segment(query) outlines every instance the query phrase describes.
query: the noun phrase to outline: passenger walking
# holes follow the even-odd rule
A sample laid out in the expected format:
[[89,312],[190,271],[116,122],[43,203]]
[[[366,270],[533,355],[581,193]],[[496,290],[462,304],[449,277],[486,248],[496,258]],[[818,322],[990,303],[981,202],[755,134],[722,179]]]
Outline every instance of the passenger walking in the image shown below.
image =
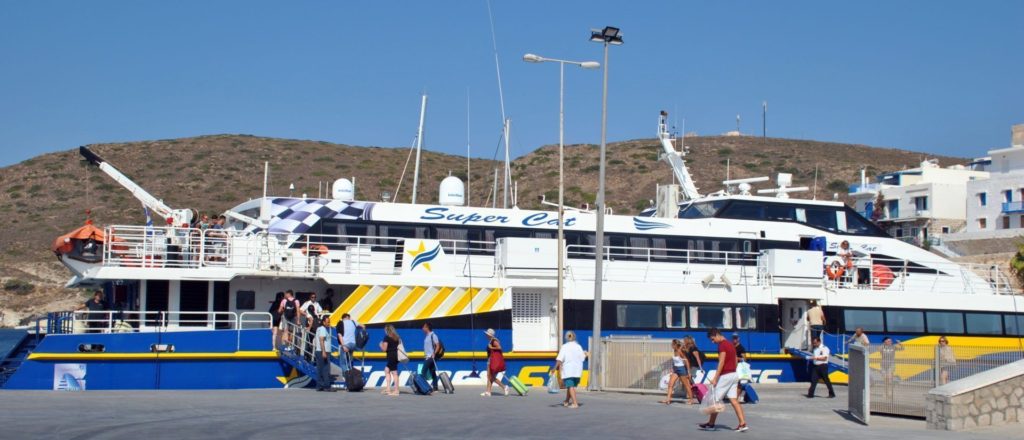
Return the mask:
[[393,325],[387,324],[385,327],[385,336],[380,343],[380,349],[386,353],[385,380],[385,388],[382,392],[382,394],[393,396],[399,395],[398,372],[398,351],[401,340]]
[[339,366],[343,373],[353,368],[352,355],[356,347],[356,342],[357,328],[365,328],[365,326],[357,322],[351,318],[350,314],[344,313],[336,326],[337,336],[339,343]]
[[281,315],[279,311],[279,306],[284,297],[284,292],[277,292],[274,299],[270,303],[270,307],[268,311],[271,316],[272,350],[278,350],[280,341],[279,338],[279,328],[281,325]]
[[509,395],[510,391],[508,386],[502,384],[501,380],[498,379],[498,374],[503,373],[506,369],[505,363],[500,342],[496,336],[495,330],[488,328],[485,332],[488,338],[487,353],[488,354],[487,369],[488,373],[486,391],[480,394],[483,396],[492,396],[493,384],[498,384],[503,389],[505,397]]
[[[583,370],[583,364],[586,360],[588,355],[576,340],[576,334],[572,331],[567,331],[565,335],[565,342],[561,347],[557,356],[555,368],[549,374],[554,375],[555,371],[559,371],[566,389],[566,396],[562,406],[575,409],[579,407],[576,389],[580,384]],[[506,395],[509,393],[506,387]]]
[[940,336],[938,340],[937,353],[937,358],[940,371],[939,384],[943,385],[949,382],[951,370],[956,365],[956,358],[952,348],[949,344],[948,339],[944,336]]
[[814,348],[812,359],[811,380],[810,387],[807,394],[807,398],[814,398],[817,385],[819,380],[823,380],[829,392],[828,397],[832,399],[836,397],[833,387],[828,374],[828,360],[830,356],[830,351],[828,347],[823,344],[820,338],[816,337],[811,340]]
[[[738,418],[738,424],[734,431],[743,432],[749,429],[745,421],[743,410],[737,398],[738,375],[736,371],[737,361],[735,348],[721,333],[717,328],[711,328],[707,334],[710,340],[718,346],[718,364],[716,374],[711,381],[714,391],[713,395],[709,395],[705,397],[719,401],[728,399]],[[708,422],[699,425],[702,430],[717,430],[715,422],[718,416],[718,412],[712,412]]]
[[822,339],[827,320],[822,308],[816,301],[812,300],[810,303],[811,306],[806,315],[807,322],[811,330],[811,338],[817,337]]
[[300,305],[295,298],[292,290],[286,290],[283,299],[279,305],[278,312],[281,316],[284,331],[282,336],[282,340],[287,342],[288,346],[284,347],[286,351],[291,350],[294,343],[293,336],[294,329],[298,324],[297,319],[300,309]]
[[335,391],[332,386],[332,381],[330,371],[330,363],[329,358],[331,350],[331,339],[329,330],[329,324],[330,320],[329,316],[323,316],[321,323],[317,328],[314,344],[314,355],[316,359],[317,377],[317,391]]
[[863,327],[857,327],[853,336],[852,336],[846,341],[848,345],[855,345],[866,348],[870,345],[870,341],[868,337],[864,332]]
[[698,380],[698,373],[706,375],[703,365],[705,359],[704,355],[697,346],[694,338],[688,335],[683,338],[683,342],[690,367],[689,371],[692,383],[698,383],[703,381],[703,376],[699,382]]
[[695,404],[692,392],[689,373],[690,363],[684,348],[683,342],[675,338],[671,344],[673,351],[673,355],[672,359],[673,365],[673,369],[670,375],[666,399],[660,402],[666,404],[671,403],[676,381],[678,380],[686,392],[688,404]]
[[436,357],[441,347],[440,342],[436,334],[432,331],[432,326],[429,322],[425,322],[421,328],[425,335],[423,349],[424,353],[423,374],[429,373],[431,378],[431,386],[434,392],[438,390],[438,375],[436,361]]

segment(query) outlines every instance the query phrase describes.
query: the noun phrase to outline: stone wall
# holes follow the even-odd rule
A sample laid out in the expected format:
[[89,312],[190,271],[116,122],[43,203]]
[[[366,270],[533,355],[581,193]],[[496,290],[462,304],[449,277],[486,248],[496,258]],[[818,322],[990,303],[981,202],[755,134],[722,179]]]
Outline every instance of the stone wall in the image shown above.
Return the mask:
[[962,379],[931,390],[926,397],[926,420],[929,429],[960,431],[987,426],[1024,422],[1024,360],[1022,360]]

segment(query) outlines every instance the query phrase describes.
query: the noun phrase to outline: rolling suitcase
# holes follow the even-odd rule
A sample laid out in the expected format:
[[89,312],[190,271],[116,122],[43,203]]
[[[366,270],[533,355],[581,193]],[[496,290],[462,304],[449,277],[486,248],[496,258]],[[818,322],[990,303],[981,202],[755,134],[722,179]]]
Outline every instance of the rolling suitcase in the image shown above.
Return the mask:
[[749,403],[755,404],[759,402],[759,397],[756,392],[753,386],[749,382],[742,385],[744,396],[744,402]]
[[517,394],[521,396],[525,396],[528,392],[528,388],[515,376],[505,375],[510,387],[515,390]]
[[[362,368],[357,369],[353,367],[344,373],[346,390],[350,392],[357,392],[362,391],[365,387],[365,378],[363,377]],[[362,359],[363,366],[365,366],[365,352]],[[341,352],[340,356],[346,356],[345,352]]]
[[427,381],[421,374],[411,373],[409,380],[409,385],[415,394],[426,395],[430,395],[432,391],[432,387]]
[[454,394],[454,388],[452,383],[450,377],[447,372],[439,372],[438,376],[442,385],[443,393],[448,394]]
[[691,387],[692,392],[698,401],[703,401],[704,397],[708,392],[708,387],[704,384],[696,384]]

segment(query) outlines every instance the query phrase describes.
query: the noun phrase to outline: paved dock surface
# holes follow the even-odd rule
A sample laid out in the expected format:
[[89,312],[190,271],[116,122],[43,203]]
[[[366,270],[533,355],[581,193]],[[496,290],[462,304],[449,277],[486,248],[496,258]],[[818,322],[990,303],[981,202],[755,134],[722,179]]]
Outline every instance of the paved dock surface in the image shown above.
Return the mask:
[[580,393],[582,407],[574,410],[560,407],[561,395],[546,394],[545,389],[535,389],[527,397],[479,396],[481,389],[462,387],[453,395],[417,396],[407,392],[390,398],[372,389],[362,393],[320,393],[305,389],[205,391],[94,391],[84,392],[0,391],[0,438],[121,439],[148,440],[164,438],[273,439],[349,438],[384,439],[425,438],[669,438],[678,437],[700,439],[731,438],[774,439],[964,439],[1002,439],[1016,437],[1022,425],[1013,425],[963,433],[927,431],[923,420],[874,416],[870,428],[845,418],[846,388],[838,387],[839,399],[805,399],[803,386],[793,384],[760,386],[761,403],[744,405],[751,429],[745,433],[730,432],[737,422],[730,408],[718,419],[723,428],[716,432],[700,431],[696,425],[705,419],[696,406],[657,403],[663,396],[610,393]]

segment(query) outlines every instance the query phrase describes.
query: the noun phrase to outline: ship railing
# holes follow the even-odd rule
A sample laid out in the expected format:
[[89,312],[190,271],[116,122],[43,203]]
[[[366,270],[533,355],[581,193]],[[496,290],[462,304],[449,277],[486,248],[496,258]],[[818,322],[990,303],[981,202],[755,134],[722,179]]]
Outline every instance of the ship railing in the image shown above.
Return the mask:
[[[758,276],[758,253],[729,251],[672,249],[622,246],[605,246],[603,258],[605,263],[602,277],[604,281],[700,284],[705,286],[714,285],[760,285],[763,278]],[[594,280],[595,276],[593,264],[573,264],[576,259],[593,260],[596,256],[596,245],[568,245],[566,249],[568,264],[567,276],[571,279],[586,280]]]
[[913,261],[905,259],[854,257],[850,268],[844,268],[842,275],[834,279],[825,278],[827,289],[853,289],[904,292],[1017,295],[1021,293],[997,266],[958,263],[947,261]]
[[[133,226],[111,226],[106,228],[107,239],[104,244],[104,264],[108,266],[136,268],[231,268],[307,274],[328,273],[378,275],[396,275],[402,273],[404,260],[411,257],[406,250],[406,241],[420,239],[377,236],[314,234],[283,234],[264,231],[254,234],[231,230]],[[450,275],[471,272],[478,277],[493,277],[495,273],[495,242],[441,238],[432,240],[439,244],[445,256],[430,262],[436,266],[447,266]]]
[[214,329],[235,330],[239,328],[239,317],[235,312],[185,311],[99,311],[80,310],[72,312],[71,327],[73,333],[122,333],[209,330]]
[[[311,363],[315,363],[315,359],[314,355],[316,351],[315,342],[315,328],[311,329],[301,322],[294,322],[287,320],[282,320],[281,329],[278,336],[280,339],[280,344],[284,349],[292,355],[298,356]],[[332,332],[328,337],[326,342],[329,354],[331,352],[335,339]],[[318,316],[317,319],[330,315],[326,313]]]

